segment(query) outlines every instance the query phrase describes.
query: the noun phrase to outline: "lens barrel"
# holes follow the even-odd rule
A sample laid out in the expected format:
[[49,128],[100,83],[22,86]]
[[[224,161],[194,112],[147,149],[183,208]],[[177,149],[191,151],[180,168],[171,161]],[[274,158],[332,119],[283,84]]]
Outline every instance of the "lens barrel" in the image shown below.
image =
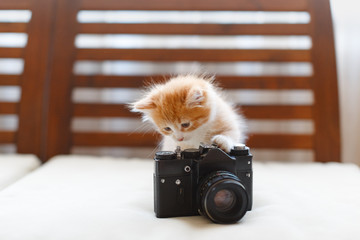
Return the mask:
[[237,176],[230,172],[224,171],[218,171],[211,173],[204,178],[199,186],[198,194],[199,200],[199,209],[200,213],[216,223],[234,223],[240,220],[245,214],[247,210],[248,200],[246,189]]

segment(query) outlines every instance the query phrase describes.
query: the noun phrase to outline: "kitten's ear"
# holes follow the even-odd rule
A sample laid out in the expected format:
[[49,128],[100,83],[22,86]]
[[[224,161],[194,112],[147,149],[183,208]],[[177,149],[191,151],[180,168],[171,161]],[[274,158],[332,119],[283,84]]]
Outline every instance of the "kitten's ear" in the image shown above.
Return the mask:
[[205,95],[204,90],[198,88],[194,88],[189,91],[186,101],[187,106],[190,107],[202,107],[202,105],[205,99]]
[[130,109],[131,107],[131,111],[136,112],[142,112],[154,109],[156,108],[156,105],[151,97],[146,97],[142,99],[141,99],[138,101],[132,104],[131,103]]

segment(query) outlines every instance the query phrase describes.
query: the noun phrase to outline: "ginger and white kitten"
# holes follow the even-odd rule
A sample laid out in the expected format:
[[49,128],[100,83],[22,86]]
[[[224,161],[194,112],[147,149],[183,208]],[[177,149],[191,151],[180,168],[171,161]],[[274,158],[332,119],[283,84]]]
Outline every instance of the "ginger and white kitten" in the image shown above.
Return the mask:
[[194,75],[181,75],[171,79],[167,82],[163,84],[158,84],[154,86],[147,92],[143,98],[131,105],[132,111],[143,113],[144,120],[149,120],[157,127],[157,131],[163,135],[162,150],[173,150],[179,145],[182,149],[191,148],[198,148],[200,142],[208,144],[216,144],[227,153],[236,143],[245,141],[245,127],[244,118],[236,112],[232,106],[224,100],[219,90],[213,83],[214,78],[206,78]]

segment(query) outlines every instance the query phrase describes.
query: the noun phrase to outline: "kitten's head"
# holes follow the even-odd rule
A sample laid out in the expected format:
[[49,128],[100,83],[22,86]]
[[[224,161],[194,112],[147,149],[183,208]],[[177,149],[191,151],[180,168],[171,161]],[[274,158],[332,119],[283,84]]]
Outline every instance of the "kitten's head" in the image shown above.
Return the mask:
[[176,141],[190,141],[197,129],[209,121],[211,113],[211,102],[210,97],[213,86],[210,81],[202,78],[191,75],[186,76],[180,76],[171,79],[164,84],[155,85],[145,96],[145,97],[132,104],[132,111],[144,113],[144,120],[150,120],[157,126],[157,130],[162,134],[166,136],[170,136]]

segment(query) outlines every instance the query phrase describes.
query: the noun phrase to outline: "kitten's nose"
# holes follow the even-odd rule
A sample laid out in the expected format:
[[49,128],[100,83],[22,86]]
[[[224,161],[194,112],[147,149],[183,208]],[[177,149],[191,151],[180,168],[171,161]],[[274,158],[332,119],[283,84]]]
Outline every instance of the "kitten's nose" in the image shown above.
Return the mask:
[[180,138],[176,139],[180,142],[184,140],[184,137],[182,137]]

